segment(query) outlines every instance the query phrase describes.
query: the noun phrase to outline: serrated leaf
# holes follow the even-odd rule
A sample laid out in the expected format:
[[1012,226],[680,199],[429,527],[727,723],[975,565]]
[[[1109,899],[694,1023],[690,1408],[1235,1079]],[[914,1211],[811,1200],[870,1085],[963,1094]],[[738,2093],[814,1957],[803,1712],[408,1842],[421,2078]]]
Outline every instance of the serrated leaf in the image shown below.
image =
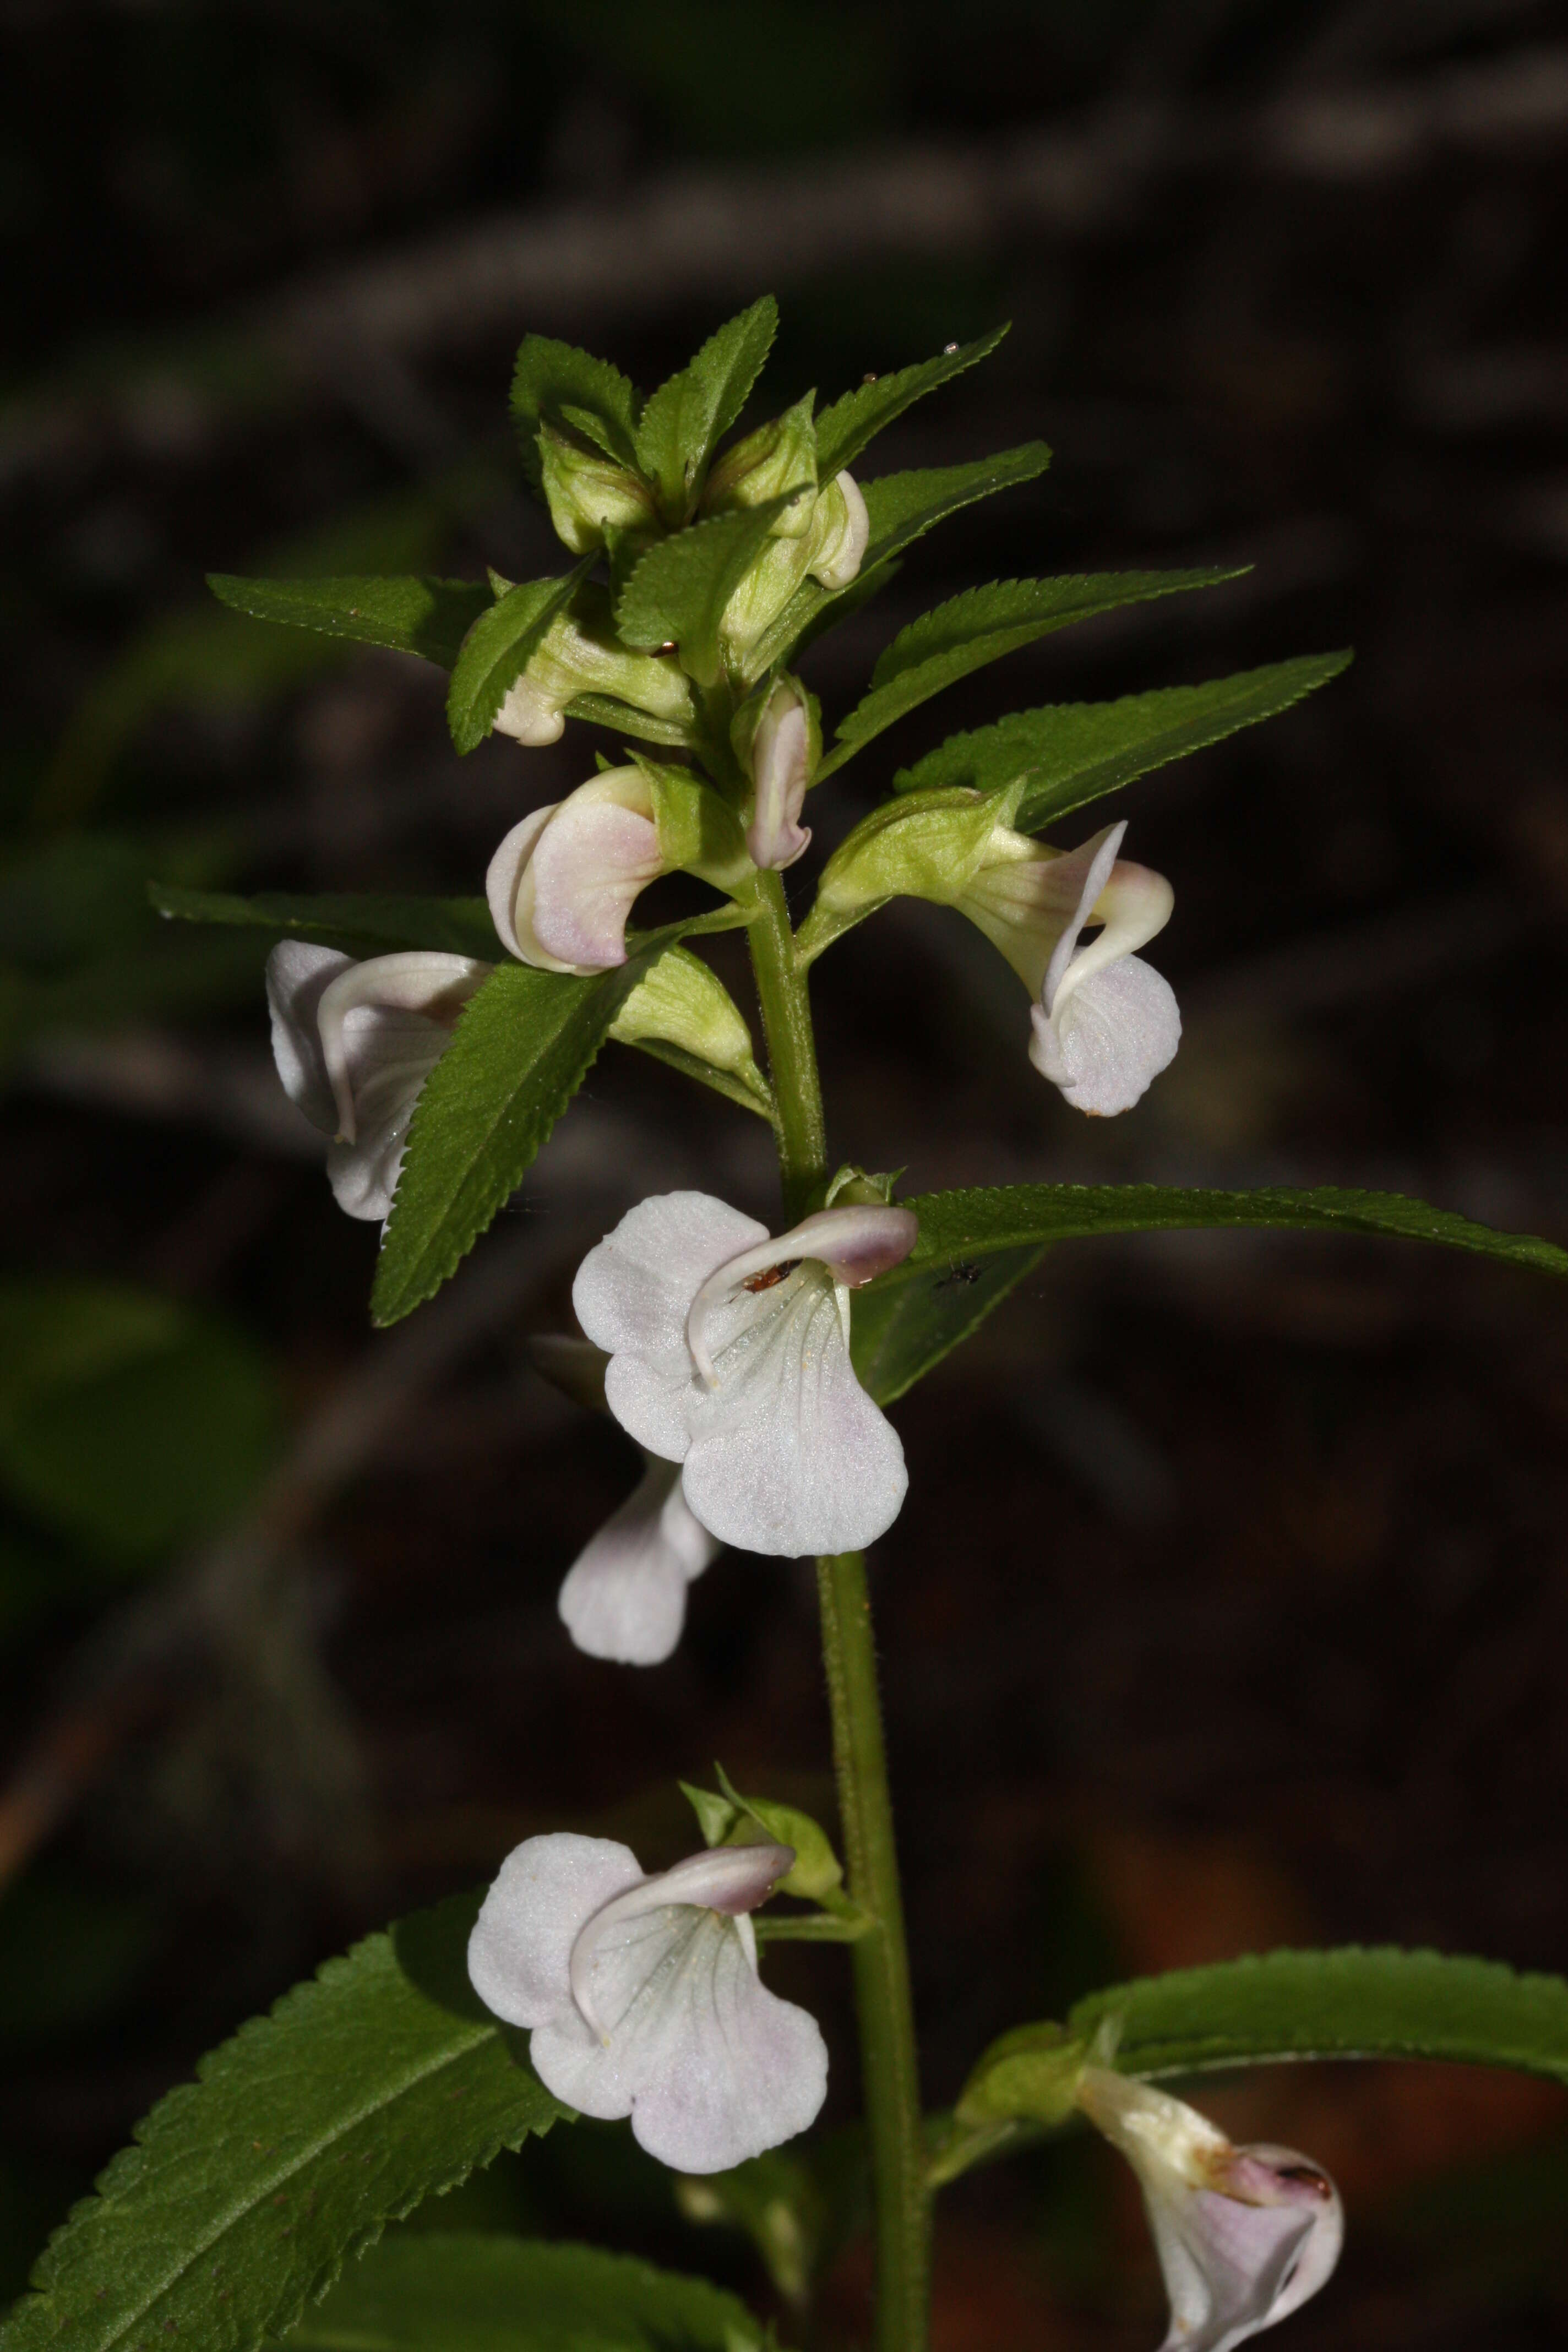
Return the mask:
[[868,546],[857,579],[843,590],[829,591],[808,580],[797,590],[777,620],[751,651],[750,667],[757,676],[835,624],[840,608],[851,612],[886,583],[903,551],[938,523],[978,499],[1035,478],[1048,467],[1051,452],[1045,443],[1034,442],[992,457],[952,467],[921,469],[883,477],[861,485],[870,525]]
[[522,674],[531,655],[591,567],[594,558],[591,554],[570,573],[555,578],[511,586],[473,623],[454,664],[447,700],[447,717],[453,741],[459,753],[472,751],[487,737],[508,693]]
[[542,467],[537,436],[542,421],[561,421],[589,436],[607,455],[628,466],[634,465],[636,435],[641,403],[635,386],[609,362],[558,340],[531,334],[525,337],[518,352],[510,392],[510,405],[528,478],[536,491],[542,488]]
[[1197,686],[1161,688],[1105,702],[1047,706],[1010,715],[990,726],[954,736],[891,779],[895,793],[958,786],[990,791],[1025,776],[1029,783],[1015,821],[1019,831],[1041,827],[1148,772],[1282,711],[1342,671],[1353,656],[1344,651],[1280,662]]
[[777,306],[773,297],[765,296],[713,334],[688,364],[649,395],[637,430],[636,458],[643,473],[658,486],[667,516],[672,522],[682,523],[694,507],[715,444],[736,420],[768,356],[777,328]]
[[469,627],[491,604],[490,592],[483,583],[447,580],[428,576],[258,579],[216,573],[207,575],[207,586],[220,602],[254,618],[414,654],[451,669]]
[[1350,1948],[1327,1951],[1283,1951],[1145,1979],[1093,1994],[1076,2005],[1068,2021],[1071,2032],[1085,2042],[1112,2020],[1121,2028],[1113,2062],[1121,2071],[1148,2078],[1280,2059],[1356,2056],[1441,2059],[1514,2068],[1568,2083],[1568,1982],[1557,1976],[1517,1974],[1502,1963],[1430,1952]]
[[372,1299],[373,1320],[388,1326],[418,1307],[448,1277],[520,1182],[601,1048],[625,999],[643,975],[655,951],[649,949],[614,971],[584,978],[504,963],[464,1006],[449,1045],[424,1085],[411,1123],[405,1158],[378,1263]]
[[1010,331],[1007,322],[969,345],[952,347],[931,359],[868,381],[842,396],[817,417],[818,478],[825,482],[852,464],[875,436],[921,398],[990,355]]
[[957,1257],[941,1265],[927,1264],[918,1275],[895,1288],[874,1284],[852,1295],[852,1360],[860,1383],[879,1405],[893,1402],[978,1328],[993,1309],[1037,1265],[1044,1246],[1038,1244],[990,1253],[982,1258]]
[[153,908],[167,918],[189,922],[255,929],[333,946],[361,957],[426,947],[499,962],[505,953],[482,898],[445,898],[388,895],[268,893],[245,895],[201,890],[151,882],[146,888]]
[[908,1260],[854,1295],[852,1353],[861,1382],[880,1403],[896,1399],[961,1342],[1033,1267],[1047,1244],[1101,1234],[1246,1227],[1326,1231],[1380,1238],[1420,1240],[1478,1253],[1533,1270],[1568,1276],[1568,1251],[1542,1239],[1506,1234],[1402,1196],[1333,1188],[1227,1192],[1144,1186],[1041,1185],[966,1190],[912,1197],[903,1202],[920,1219],[919,1239]]
[[652,546],[635,566],[615,606],[616,627],[625,644],[637,650],[655,651],[671,640],[679,645],[684,667],[702,685],[714,685],[721,672],[720,629],[727,605],[767,540],[772,520],[792,501],[784,498],[706,520],[675,533]]
[[666,2272],[640,2260],[580,2244],[552,2244],[501,2236],[419,2231],[384,2242],[339,2283],[319,2312],[310,2312],[289,2341],[307,2352],[751,2352],[766,2341],[763,2326],[737,2298],[705,2281]]
[[1131,604],[1221,583],[1247,566],[1157,572],[1116,572],[999,583],[964,592],[907,625],[880,656],[873,672],[871,690],[835,730],[839,744],[820,764],[818,782],[842,765],[869,740],[926,699],[977,668],[1058,629]]
[[542,2089],[468,1987],[463,1956],[478,1898],[465,1895],[412,1917],[333,1961],[201,2063],[196,2082],[171,2092],[47,2248],[35,2273],[37,2292],[19,2304],[0,2333],[4,2352],[127,2352],[179,2336],[208,2352],[247,2352],[287,2328],[384,2225],[569,2113]]

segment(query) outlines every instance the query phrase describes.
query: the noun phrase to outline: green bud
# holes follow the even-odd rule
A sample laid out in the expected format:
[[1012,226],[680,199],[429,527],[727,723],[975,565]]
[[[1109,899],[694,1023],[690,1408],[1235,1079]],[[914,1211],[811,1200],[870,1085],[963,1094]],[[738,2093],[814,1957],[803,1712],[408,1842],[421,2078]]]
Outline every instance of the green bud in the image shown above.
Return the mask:
[[668,725],[686,730],[695,729],[696,714],[689,683],[674,656],[635,652],[626,647],[616,631],[609,592],[598,583],[585,583],[552,624],[504,701],[495,722],[497,730],[531,746],[556,740],[563,731],[565,709],[576,697],[592,694],[615,698]]
[[1021,2027],[999,2039],[985,2052],[965,2084],[954,2111],[957,2123],[972,2128],[1021,2118],[1052,2126],[1066,2122],[1073,2111],[1079,2080],[1092,2052],[1058,2024],[1042,2023]]
[[705,1840],[709,1845],[773,1843],[792,1846],[797,1858],[789,1874],[778,1883],[778,1891],[817,1902],[833,1894],[842,1885],[844,1871],[825,1832],[813,1818],[797,1809],[769,1801],[741,1796],[721,1766],[714,1766],[722,1794],[717,1796],[681,1783],[682,1789],[696,1811]]
[[770,528],[773,537],[796,538],[811,530],[815,511],[811,499],[798,494],[816,490],[816,438],[811,415],[816,394],[809,394],[782,415],[763,425],[723,453],[710,470],[699,509],[703,515],[719,514],[788,497],[794,501],[778,515]]
[[797,954],[808,962],[857,921],[894,896],[915,896],[947,905],[955,902],[982,864],[995,830],[1011,814],[1022,787],[1016,786],[984,796],[963,786],[902,795],[881,804],[847,836],[824,869],[816,905],[797,938]]
[[850,1206],[884,1206],[892,1204],[896,1184],[903,1171],[871,1173],[847,1163],[837,1171],[828,1185],[823,1206],[829,1207],[840,1204]]
[[606,531],[655,535],[660,524],[653,495],[638,476],[593,446],[542,423],[538,435],[543,490],[557,533],[573,553],[584,554],[604,545]]
[[668,948],[626,998],[608,1033],[615,1041],[652,1050],[672,1049],[664,1055],[685,1066],[694,1064],[737,1080],[752,1105],[769,1115],[771,1092],[755,1061],[749,1027],[721,980],[700,958],[679,945]]
[[795,536],[770,538],[746,578],[733,593],[724,613],[721,635],[731,659],[742,666],[808,575],[831,593],[843,589],[856,578],[869,539],[869,523],[864,499],[849,473],[841,472],[808,502],[808,526]]

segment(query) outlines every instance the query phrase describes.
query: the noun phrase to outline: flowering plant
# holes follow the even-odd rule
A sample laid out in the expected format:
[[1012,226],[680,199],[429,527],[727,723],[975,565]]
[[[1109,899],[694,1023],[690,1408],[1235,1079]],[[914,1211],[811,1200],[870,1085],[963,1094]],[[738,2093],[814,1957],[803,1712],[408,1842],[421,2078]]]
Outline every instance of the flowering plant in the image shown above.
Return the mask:
[[[1215,583],[1213,570],[1044,578],[976,587],[900,629],[830,737],[798,666],[815,640],[882,589],[906,551],[949,514],[1042,471],[1043,444],[950,468],[866,476],[861,461],[882,427],[993,350],[996,336],[863,384],[817,413],[811,396],[730,442],[769,352],[776,314],[760,300],[647,399],[606,362],[531,335],[511,390],[524,467],[576,566],[543,581],[214,580],[219,596],[257,617],[399,647],[446,664],[458,750],[500,731],[527,751],[580,722],[622,746],[563,799],[521,814],[493,851],[481,899],[257,903],[161,892],[172,916],[270,923],[273,1043],[283,1086],[324,1134],[339,1204],[383,1227],[372,1311],[382,1325],[418,1309],[482,1236],[608,1043],[647,1050],[769,1125],[783,1189],[775,1227],[703,1191],[636,1200],[581,1264],[573,1296],[580,1332],[541,1335],[539,1368],[635,1439],[644,1471],[565,1576],[561,1639],[635,1667],[666,1658],[679,1641],[689,1586],[721,1551],[816,1559],[843,1858],[820,1823],[762,1794],[690,1790],[701,1849],[652,1871],[623,1843],[561,1829],[527,1838],[489,1887],[374,1937],[208,2059],[197,2084],[165,2100],[53,2245],[4,2343],[99,2351],[177,2334],[204,2346],[415,2340],[417,2314],[437,2308],[455,2336],[510,2295],[518,2342],[761,2344],[762,2324],[731,2295],[584,2250],[426,2237],[392,2242],[342,2280],[321,2322],[300,2316],[387,2222],[531,2135],[583,2116],[618,2119],[686,2183],[689,2207],[752,2226],[785,2305],[809,2303],[815,2268],[788,2200],[812,2181],[813,2140],[764,2200],[751,2168],[817,2123],[831,2064],[816,2020],[762,1981],[764,1947],[784,1937],[846,1945],[857,1994],[880,2347],[913,2352],[924,2342],[932,2200],[969,2168],[1085,2118],[1126,2156],[1141,2185],[1171,2304],[1170,2346],[1222,2352],[1283,2318],[1330,2278],[1343,2230],[1339,2195],[1310,2157],[1231,2141],[1155,2080],[1286,2057],[1424,2053],[1568,2074],[1568,1984],[1423,1952],[1291,1952],[1111,1988],[984,2053],[950,2113],[923,2115],[864,1556],[905,1503],[904,1449],[886,1409],[967,1336],[1057,1240],[1138,1228],[1275,1225],[1422,1239],[1563,1274],[1568,1253],[1382,1193],[1038,1184],[900,1196],[892,1178],[833,1164],[817,1071],[808,976],[842,935],[900,896],[945,905],[980,929],[1019,977],[1019,1076],[1097,1117],[1131,1110],[1179,1049],[1177,1000],[1145,950],[1172,914],[1171,883],[1123,856],[1127,828],[1080,813],[1158,764],[1282,709],[1344,667],[1334,654],[1111,702],[1036,709],[949,740],[906,770],[826,857],[798,925],[784,883],[812,846],[811,796],[907,711],[999,656],[1095,613]],[[745,936],[764,1045],[693,943],[723,929]],[[643,890],[675,872],[696,878],[709,903],[655,929],[633,927]]]

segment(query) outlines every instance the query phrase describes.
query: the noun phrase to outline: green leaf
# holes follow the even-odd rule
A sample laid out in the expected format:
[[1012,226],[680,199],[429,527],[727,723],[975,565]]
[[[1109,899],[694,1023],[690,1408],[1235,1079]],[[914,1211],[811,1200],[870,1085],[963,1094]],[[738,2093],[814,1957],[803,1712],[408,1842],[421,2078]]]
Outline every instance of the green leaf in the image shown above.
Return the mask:
[[891,779],[895,793],[961,786],[987,792],[1025,776],[1029,782],[1015,822],[1020,831],[1041,827],[1152,770],[1282,711],[1343,670],[1353,656],[1343,651],[1285,661],[1196,686],[1162,688],[1106,702],[1056,705],[1012,714],[988,727],[954,736]]
[[635,465],[635,442],[641,399],[633,384],[612,364],[562,341],[533,334],[524,337],[517,356],[510,393],[510,410],[519,433],[523,464],[531,486],[539,491],[542,477],[537,436],[542,420],[563,423],[594,441],[606,455],[629,467]]
[[1170,593],[1220,584],[1247,566],[1160,572],[1116,572],[999,583],[964,592],[906,626],[881,656],[873,672],[871,690],[836,729],[839,745],[818,767],[817,782],[846,762],[859,748],[924,700],[975,669],[1060,628],[1117,608]]
[[1121,2072],[1148,2078],[1286,2059],[1357,2056],[1441,2059],[1513,2068],[1568,2084],[1568,1981],[1555,1976],[1518,1974],[1501,1963],[1418,1950],[1348,1948],[1326,1951],[1283,1951],[1145,1979],[1094,1994],[1076,2005],[1068,2020],[1072,2033],[1086,2042],[1105,2024],[1121,2025],[1114,2063]]
[[451,669],[468,628],[491,606],[491,593],[485,583],[420,576],[277,579],[255,579],[216,573],[207,575],[207,585],[221,603],[255,618],[415,654]]
[[1268,1226],[1425,1241],[1471,1251],[1538,1271],[1568,1275],[1568,1251],[1548,1241],[1496,1231],[1448,1212],[1394,1195],[1331,1188],[1227,1192],[1145,1186],[1038,1185],[949,1192],[904,1200],[920,1220],[920,1236],[908,1260],[853,1295],[852,1356],[863,1386],[881,1404],[899,1397],[963,1340],[1035,1265],[1047,1244],[1109,1233]]
[[452,1040],[421,1090],[375,1276],[372,1319],[380,1327],[394,1323],[427,1299],[453,1271],[521,1180],[605,1042],[622,1004],[653,960],[650,950],[610,972],[581,977],[502,964],[462,1009]]
[[940,1265],[925,1264],[914,1276],[895,1286],[877,1282],[852,1295],[852,1360],[860,1383],[879,1405],[894,1402],[979,1327],[992,1310],[1038,1264],[1043,1245],[1035,1244],[973,1257],[959,1256]]
[[289,2340],[302,2352],[754,2352],[766,2341],[763,2326],[736,2298],[707,2282],[663,2271],[639,2260],[579,2244],[552,2244],[496,2235],[418,2232],[387,2239],[341,2281],[320,2311],[310,2313]]
[[242,1507],[272,1459],[280,1425],[280,1402],[270,1366],[242,1330],[154,1292],[74,1276],[10,1278],[0,1286],[0,1484],[30,1516],[111,1563],[149,1559],[221,1523]]
[[645,476],[656,484],[670,521],[683,523],[693,508],[715,444],[736,420],[768,356],[777,328],[777,306],[773,297],[766,296],[715,332],[688,364],[648,396],[637,433],[636,459]]
[[563,608],[595,561],[592,553],[570,573],[555,578],[513,585],[485,609],[471,626],[454,664],[447,702],[447,717],[454,743],[459,753],[470,751],[488,736],[510,688],[517,682],[557,614]]
[[817,417],[818,478],[825,482],[852,463],[877,435],[920,399],[993,353],[1010,330],[1006,323],[969,345],[952,347],[930,360],[866,382],[834,403]]
[[638,650],[654,651],[673,639],[679,646],[684,666],[701,685],[716,684],[721,672],[720,629],[727,605],[766,541],[773,520],[791,500],[783,498],[700,522],[655,543],[638,562],[619,595],[616,609],[616,625],[624,643]]
[[795,593],[782,614],[751,652],[751,674],[759,676],[803,643],[817,636],[838,617],[835,606],[852,612],[885,584],[903,550],[938,523],[978,499],[1035,478],[1048,467],[1051,452],[1045,443],[1034,442],[992,457],[946,468],[925,468],[883,477],[861,485],[870,525],[868,546],[857,579],[842,590],[829,591],[808,579]]
[[265,893],[249,896],[195,889],[153,882],[146,887],[153,908],[167,918],[189,922],[261,929],[275,934],[319,941],[363,957],[422,947],[500,961],[504,953],[483,899],[381,895]]
[[284,2331],[384,2225],[568,2113],[543,2090],[468,1985],[464,1955],[477,1898],[466,1895],[414,1916],[334,1960],[201,2063],[197,2080],[163,2098],[47,2249],[34,2275],[37,2291],[18,2305],[0,2333],[3,2352],[130,2352],[178,2336],[207,2352],[247,2352]]

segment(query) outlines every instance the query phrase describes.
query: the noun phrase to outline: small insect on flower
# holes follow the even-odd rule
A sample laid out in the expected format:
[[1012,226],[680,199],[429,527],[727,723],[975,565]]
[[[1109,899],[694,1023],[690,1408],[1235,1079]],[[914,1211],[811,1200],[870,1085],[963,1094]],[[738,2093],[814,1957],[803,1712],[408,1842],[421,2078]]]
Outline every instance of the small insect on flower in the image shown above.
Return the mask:
[[795,1259],[782,1262],[743,1280],[740,1287],[752,1295],[757,1295],[774,1287],[797,1268],[802,1261]]

